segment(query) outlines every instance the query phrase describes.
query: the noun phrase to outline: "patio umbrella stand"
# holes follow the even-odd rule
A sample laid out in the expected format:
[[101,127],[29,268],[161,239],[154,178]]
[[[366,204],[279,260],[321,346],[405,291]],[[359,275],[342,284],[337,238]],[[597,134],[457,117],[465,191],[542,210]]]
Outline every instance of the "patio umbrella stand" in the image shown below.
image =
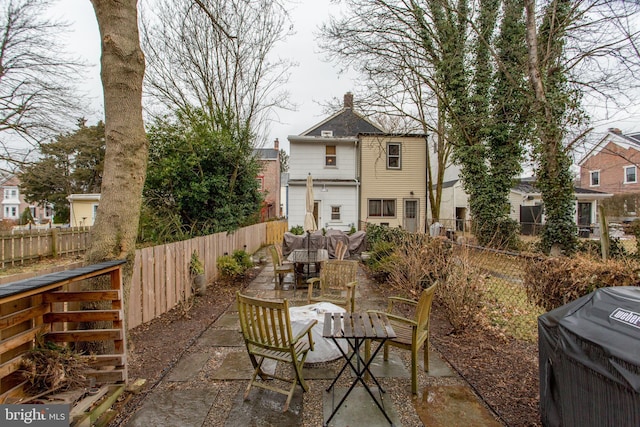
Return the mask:
[[[310,261],[310,247],[311,233],[317,230],[317,225],[313,214],[314,208],[314,203],[313,180],[311,174],[308,174],[306,185],[306,201],[305,208],[304,229],[307,233],[307,260]],[[310,264],[307,264],[307,275],[309,272]]]

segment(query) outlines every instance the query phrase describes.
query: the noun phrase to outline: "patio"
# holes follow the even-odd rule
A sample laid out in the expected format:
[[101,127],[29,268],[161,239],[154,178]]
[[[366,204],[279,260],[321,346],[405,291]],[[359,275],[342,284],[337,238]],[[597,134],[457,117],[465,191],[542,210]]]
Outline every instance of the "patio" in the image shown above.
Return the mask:
[[[243,393],[253,371],[241,336],[235,303],[230,305],[226,311],[191,343],[178,362],[147,395],[139,409],[123,424],[129,426],[172,426],[176,425],[237,426],[261,425],[314,426],[323,425],[331,410],[332,394],[324,392],[343,364],[343,359],[306,366],[303,372],[311,390],[304,394],[298,386],[288,411],[283,413],[281,409],[286,397],[266,390],[252,390],[247,401],[243,401]],[[419,394],[413,398],[410,391],[409,352],[392,348],[389,362],[382,362],[381,354],[373,363],[372,370],[386,391],[385,407],[395,425],[410,426],[433,425],[456,425],[497,426],[501,425],[479,401],[465,382],[457,376],[436,352],[432,350],[430,372],[426,373],[419,369]],[[388,424],[367,393],[359,386],[331,421],[332,426],[355,425],[383,426]],[[270,299],[288,298],[292,306],[306,305],[306,291],[298,289],[294,294],[292,274],[286,277],[283,289],[275,290],[272,265],[267,265],[243,292],[249,295]],[[358,271],[359,284],[356,296],[357,310],[386,308],[386,299],[377,293],[363,272]],[[343,376],[336,385],[335,399],[340,399],[351,379],[348,374]]]

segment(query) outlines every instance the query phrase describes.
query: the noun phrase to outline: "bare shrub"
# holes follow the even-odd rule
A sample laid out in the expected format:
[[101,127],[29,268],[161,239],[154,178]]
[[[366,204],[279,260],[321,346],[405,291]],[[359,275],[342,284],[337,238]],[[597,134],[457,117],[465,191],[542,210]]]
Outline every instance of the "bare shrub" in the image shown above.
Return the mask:
[[600,287],[617,286],[640,286],[640,264],[637,260],[628,258],[603,260],[592,256],[578,254],[571,258],[560,257],[532,259],[525,267],[525,286],[529,300],[548,311],[561,306],[591,292]]
[[452,258],[436,292],[436,299],[443,309],[445,316],[453,328],[453,333],[461,332],[474,323],[479,312],[485,286],[486,275],[481,273],[480,269],[472,264],[469,255],[468,249],[460,248]]
[[415,298],[419,297],[421,291],[436,281],[440,280],[447,271],[451,250],[451,245],[438,238],[433,238],[420,234],[407,234],[396,246],[391,258],[388,280],[389,285],[406,296]]
[[36,337],[37,346],[28,352],[22,360],[21,371],[23,378],[29,382],[28,392],[34,394],[46,391],[63,390],[86,386],[88,382],[85,374],[90,365],[77,353],[73,352],[69,347],[56,345],[50,342],[45,342],[43,336]]

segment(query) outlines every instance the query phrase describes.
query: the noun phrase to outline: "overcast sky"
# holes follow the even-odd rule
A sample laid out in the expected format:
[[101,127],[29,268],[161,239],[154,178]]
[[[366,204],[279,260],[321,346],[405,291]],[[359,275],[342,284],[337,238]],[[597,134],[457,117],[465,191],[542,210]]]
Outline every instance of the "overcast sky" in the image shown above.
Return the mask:
[[[279,120],[283,123],[273,123],[268,144],[278,137],[281,147],[288,150],[287,136],[299,134],[326,117],[318,103],[327,101],[333,98],[341,99],[345,92],[354,90],[354,74],[342,75],[338,72],[338,68],[322,60],[323,56],[319,52],[314,34],[319,26],[328,19],[329,14],[335,14],[337,6],[328,0],[299,0],[298,4],[292,5],[292,20],[296,34],[280,45],[275,53],[280,56],[294,60],[299,65],[291,70],[291,75],[288,86],[290,101],[298,106],[297,111],[279,111]],[[69,51],[78,55],[91,65],[82,88],[86,91],[94,111],[86,115],[91,125],[103,117],[102,104],[102,91],[99,75],[100,44],[97,24],[90,0],[58,0],[53,9],[55,15],[63,18],[72,24],[68,40]],[[635,113],[622,112],[606,117],[601,117],[593,124],[597,126],[594,136],[600,138],[608,127],[618,127],[625,133],[640,132],[640,107]]]
[[[341,99],[346,91],[353,91],[352,77],[340,74],[337,67],[323,61],[313,34],[322,23],[336,7],[327,0],[300,0],[299,4],[292,5],[292,20],[296,34],[279,46],[276,55],[292,59],[300,65],[292,69],[288,87],[291,96],[290,101],[298,107],[296,111],[278,111],[280,123],[273,122],[268,145],[277,137],[280,142],[280,147],[288,150],[287,136],[301,133],[326,117],[318,103],[327,101],[332,98]],[[79,55],[91,66],[82,85],[82,89],[87,92],[94,110],[87,117],[91,125],[103,117],[102,104],[102,89],[99,76],[100,44],[98,28],[94,12],[89,0],[59,0],[52,9],[54,14],[71,24],[71,32],[68,37],[69,52]]]

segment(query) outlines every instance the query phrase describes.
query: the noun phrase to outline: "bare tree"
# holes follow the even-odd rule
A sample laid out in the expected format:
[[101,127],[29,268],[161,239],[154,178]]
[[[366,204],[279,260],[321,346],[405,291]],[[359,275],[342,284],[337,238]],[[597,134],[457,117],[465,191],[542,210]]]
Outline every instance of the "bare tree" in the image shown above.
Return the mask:
[[67,55],[59,37],[66,29],[66,24],[45,17],[45,12],[50,3],[46,0],[7,0],[0,5],[0,160],[13,163],[21,163],[29,153],[44,139],[58,133],[67,125],[74,122],[79,116],[79,108],[74,83],[78,81],[78,74],[81,68],[80,62]]
[[[397,0],[346,0],[344,14],[330,19],[321,29],[321,47],[335,60],[347,67],[354,67],[363,77],[359,90],[366,95],[360,98],[359,109],[365,113],[391,117],[384,122],[393,124],[393,129],[387,128],[390,132],[420,132],[435,135],[432,140],[436,150],[427,149],[428,194],[431,216],[434,221],[439,220],[444,172],[450,161],[451,147],[445,123],[446,118],[439,107],[442,100],[442,77],[437,64],[443,64],[447,44],[457,49],[463,48],[445,39],[446,34],[434,35],[436,29],[428,23],[429,17],[425,17],[425,11],[420,7],[419,2]],[[437,45],[425,43],[425,32],[432,32]]]
[[282,1],[264,0],[251,1],[241,0],[231,0],[223,2],[212,0],[161,0],[145,10],[145,21],[143,29],[143,44],[148,60],[146,84],[150,97],[165,110],[187,112],[192,105],[201,108],[212,117],[219,111],[232,114],[243,126],[248,125],[255,135],[264,135],[270,116],[276,108],[288,108],[288,93],[282,88],[288,80],[291,64],[285,60],[271,58],[273,47],[289,33],[288,14]]
[[[95,222],[91,232],[91,243],[85,258],[92,263],[114,259],[127,259],[124,280],[124,292],[127,309],[137,234],[148,153],[148,144],[142,119],[142,87],[145,65],[143,52],[140,47],[137,16],[137,0],[92,0],[99,27],[102,44],[101,74],[104,96],[106,149],[100,202]],[[97,352],[102,351],[101,343],[93,343]],[[94,283],[93,286],[109,286],[102,283]]]

